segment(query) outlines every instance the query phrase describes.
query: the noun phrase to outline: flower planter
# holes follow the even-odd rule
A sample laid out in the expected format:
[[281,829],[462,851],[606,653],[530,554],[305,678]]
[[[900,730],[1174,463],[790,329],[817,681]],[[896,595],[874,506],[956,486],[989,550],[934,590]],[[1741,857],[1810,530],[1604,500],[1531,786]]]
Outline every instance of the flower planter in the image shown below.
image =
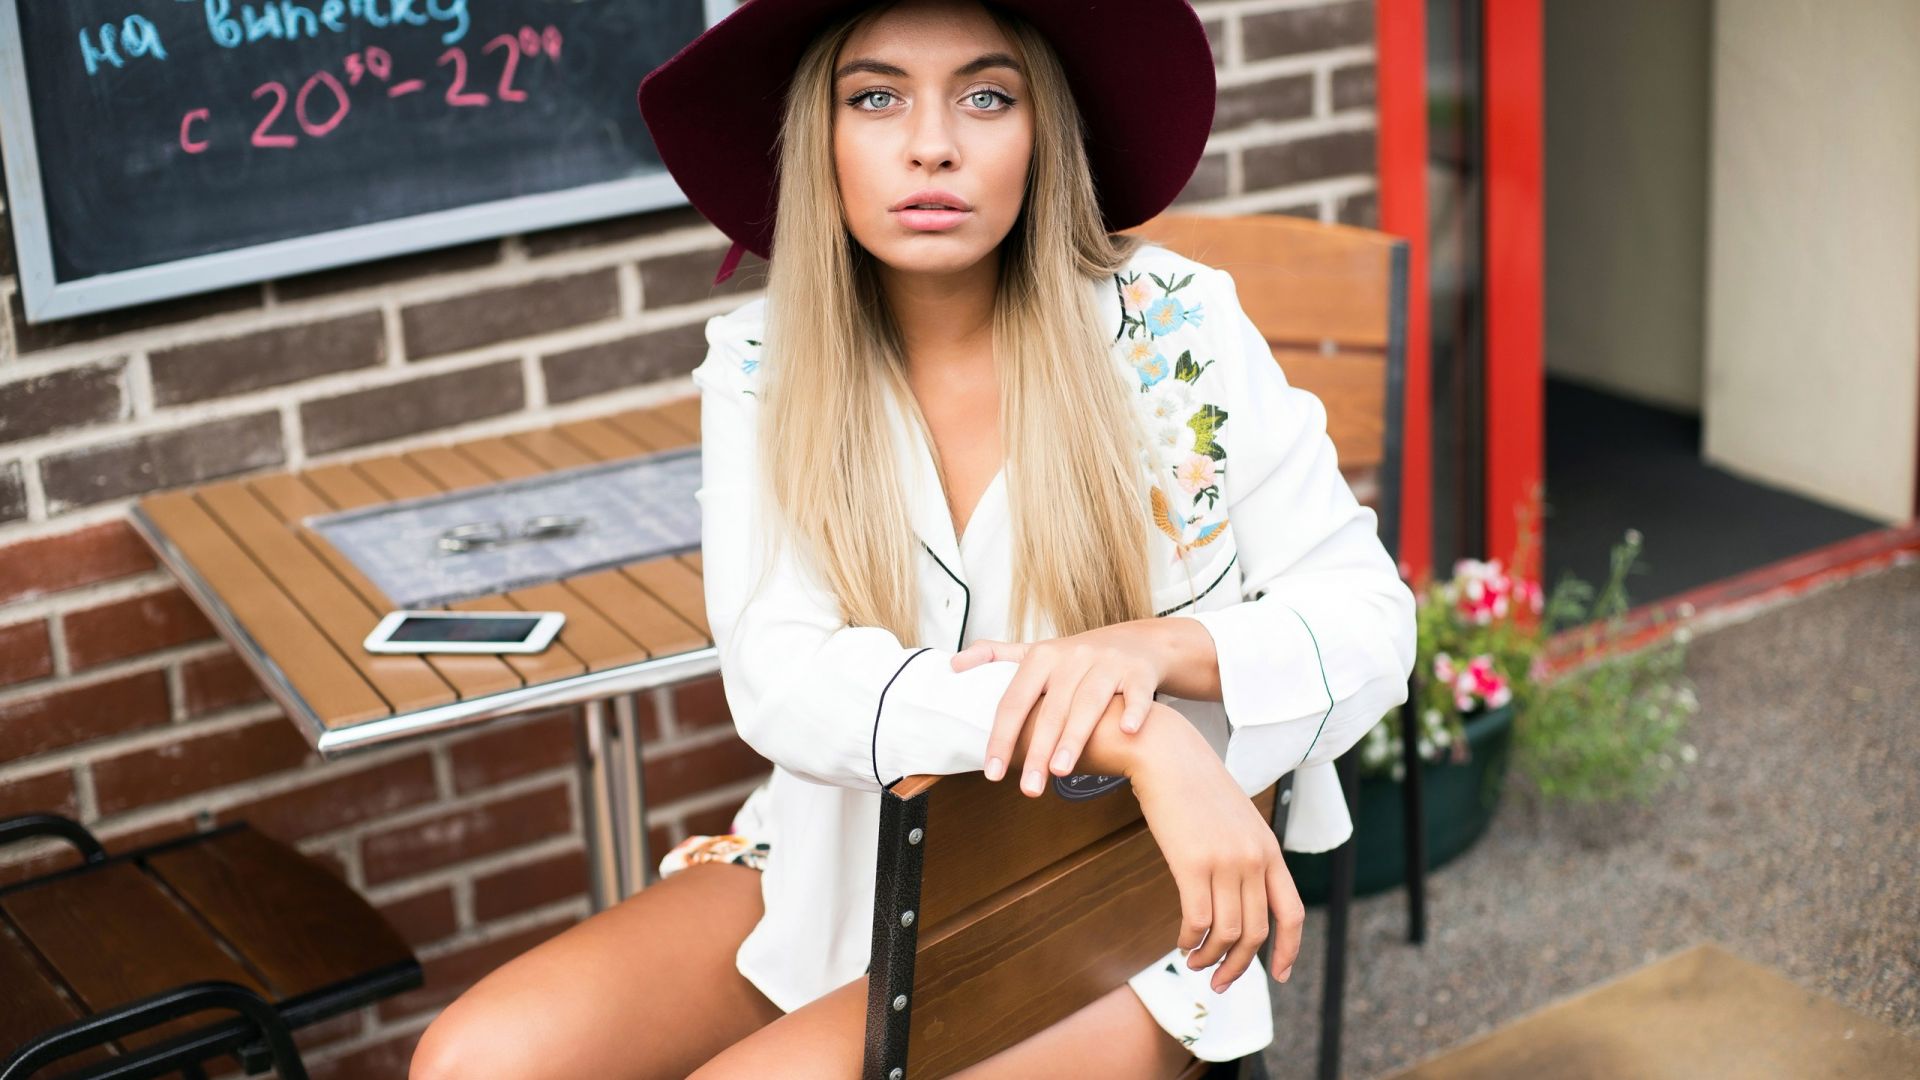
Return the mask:
[[[1465,762],[1421,762],[1428,870],[1436,869],[1472,846],[1485,830],[1497,808],[1507,771],[1514,709],[1512,703],[1464,718],[1464,726],[1471,759]],[[1405,847],[1401,782],[1382,776],[1361,779],[1355,825],[1356,854],[1355,896],[1371,895],[1405,883]],[[1304,904],[1325,904],[1330,891],[1331,852],[1307,853],[1284,851],[1284,857]]]

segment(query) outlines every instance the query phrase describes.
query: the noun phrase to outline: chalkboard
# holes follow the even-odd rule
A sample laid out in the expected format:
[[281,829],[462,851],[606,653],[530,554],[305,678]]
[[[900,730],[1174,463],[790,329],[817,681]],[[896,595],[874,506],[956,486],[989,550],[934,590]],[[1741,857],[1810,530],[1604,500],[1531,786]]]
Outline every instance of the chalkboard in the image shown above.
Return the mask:
[[0,0],[0,125],[26,312],[35,321],[503,234],[683,203],[684,197],[662,167],[634,101],[639,80],[734,5],[724,0]]

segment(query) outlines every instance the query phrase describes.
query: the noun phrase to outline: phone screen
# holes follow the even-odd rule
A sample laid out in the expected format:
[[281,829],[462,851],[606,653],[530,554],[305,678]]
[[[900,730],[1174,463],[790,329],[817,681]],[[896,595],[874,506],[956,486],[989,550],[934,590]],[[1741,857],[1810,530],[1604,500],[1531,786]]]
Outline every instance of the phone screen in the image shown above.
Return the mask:
[[465,642],[510,643],[526,640],[538,623],[538,617],[469,619],[457,617],[408,616],[403,619],[387,639],[396,642]]

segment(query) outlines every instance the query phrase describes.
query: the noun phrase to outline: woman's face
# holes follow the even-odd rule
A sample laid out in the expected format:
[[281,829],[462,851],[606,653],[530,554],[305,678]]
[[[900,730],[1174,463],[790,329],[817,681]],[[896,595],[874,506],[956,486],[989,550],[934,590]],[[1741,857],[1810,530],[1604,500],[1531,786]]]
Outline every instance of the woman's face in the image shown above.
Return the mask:
[[[967,268],[995,251],[1019,215],[1034,138],[1027,88],[1011,43],[979,4],[949,0],[906,0],[848,39],[835,61],[833,138],[838,184],[853,239],[888,267],[901,272],[948,273]],[[914,211],[903,204],[952,201],[957,211]],[[929,190],[945,193],[945,197],[915,197]]]

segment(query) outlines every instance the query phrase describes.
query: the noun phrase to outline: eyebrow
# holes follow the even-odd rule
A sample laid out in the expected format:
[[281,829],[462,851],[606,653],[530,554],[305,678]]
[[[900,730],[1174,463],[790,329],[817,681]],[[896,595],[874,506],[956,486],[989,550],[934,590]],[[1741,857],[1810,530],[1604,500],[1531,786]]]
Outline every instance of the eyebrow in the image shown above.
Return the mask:
[[[863,72],[898,78],[909,78],[909,73],[896,65],[872,58],[860,58],[849,62],[837,70],[834,76],[836,82],[851,75]],[[1018,74],[1025,74],[1016,59],[1006,52],[996,52],[983,55],[955,69],[954,76],[967,76],[989,68],[1007,68]]]

